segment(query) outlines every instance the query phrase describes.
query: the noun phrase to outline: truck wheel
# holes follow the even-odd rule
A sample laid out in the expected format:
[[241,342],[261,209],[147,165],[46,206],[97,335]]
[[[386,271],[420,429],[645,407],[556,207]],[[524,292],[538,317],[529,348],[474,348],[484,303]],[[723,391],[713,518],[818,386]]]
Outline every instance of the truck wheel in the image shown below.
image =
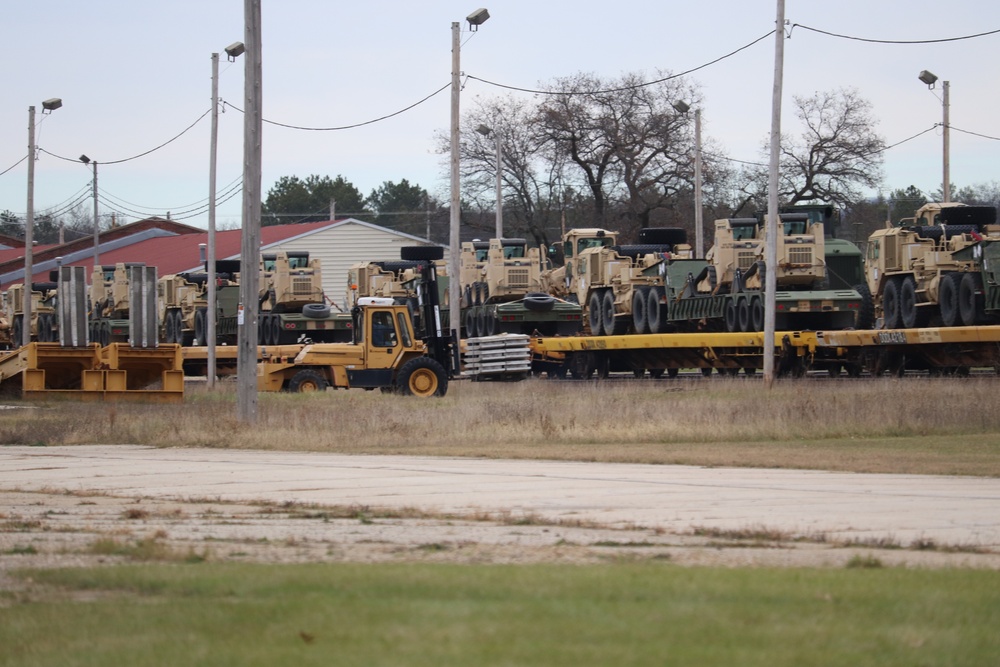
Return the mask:
[[947,273],[942,277],[939,287],[939,308],[943,326],[949,327],[956,326],[961,322],[960,318],[958,297],[960,284],[963,275],[959,273]]
[[164,320],[164,342],[169,344],[176,343],[175,332],[175,326],[172,311],[167,311]]
[[751,299],[750,307],[751,327],[751,331],[760,332],[764,330],[764,307],[763,302],[760,296],[754,295]]
[[207,321],[206,323],[207,313],[205,309],[198,309],[195,314],[194,331],[195,329],[195,345],[202,346],[206,345]]
[[474,338],[479,336],[476,312],[474,309],[471,308],[466,311],[464,319],[465,320],[466,338]]
[[325,319],[329,317],[331,311],[329,305],[322,303],[312,303],[306,304],[302,307],[302,316],[313,319]]
[[664,296],[664,290],[660,287],[653,287],[648,290],[646,315],[647,325],[649,332],[654,334],[663,332],[665,328],[667,316],[667,305],[659,302]]
[[281,321],[281,317],[278,315],[273,315],[271,318],[270,328],[272,345],[281,345],[282,343],[283,334]]
[[329,386],[327,381],[320,372],[310,369],[304,369],[297,372],[291,379],[288,386],[288,391],[294,393],[301,393],[323,391]]
[[422,356],[407,361],[400,370],[396,379],[396,388],[398,393],[422,397],[443,396],[447,393],[448,381],[447,375],[442,365],[430,357]]
[[925,325],[926,313],[926,309],[920,309],[917,304],[918,298],[916,292],[917,290],[915,280],[912,276],[907,276],[902,282],[900,294],[900,316],[901,322],[904,328],[918,328]]
[[593,336],[599,336],[603,335],[602,297],[602,291],[599,290],[592,293],[589,300],[588,311],[588,316],[591,334]]
[[752,326],[750,309],[749,298],[741,298],[737,306],[737,315],[739,330],[742,332],[748,332],[752,330]]
[[648,305],[649,289],[643,288],[637,288],[634,292],[632,302],[633,325],[636,334],[645,334],[649,332]]
[[497,324],[496,313],[493,308],[483,306],[484,320],[483,335],[488,336],[494,336],[497,332]]
[[875,322],[875,307],[873,298],[866,282],[852,287],[861,296],[861,303],[857,315],[855,323],[855,328],[861,330],[873,329]]
[[959,286],[958,299],[961,320],[965,326],[973,326],[984,323],[984,301],[982,280],[979,273],[967,273],[962,276]]
[[555,297],[545,293],[537,292],[533,292],[525,295],[522,301],[526,309],[536,312],[547,312],[552,310],[556,301]]
[[901,279],[898,277],[894,277],[887,280],[883,293],[883,311],[884,323],[883,328],[888,329],[897,329],[901,328],[902,321],[901,312]]
[[603,292],[601,304],[602,326],[605,335],[616,335],[615,300],[613,289],[607,289]]
[[443,247],[439,246],[405,246],[400,249],[400,259],[407,261],[434,261],[443,259]]
[[724,307],[724,315],[725,327],[727,332],[737,332],[739,329],[739,325],[735,298],[728,298]]

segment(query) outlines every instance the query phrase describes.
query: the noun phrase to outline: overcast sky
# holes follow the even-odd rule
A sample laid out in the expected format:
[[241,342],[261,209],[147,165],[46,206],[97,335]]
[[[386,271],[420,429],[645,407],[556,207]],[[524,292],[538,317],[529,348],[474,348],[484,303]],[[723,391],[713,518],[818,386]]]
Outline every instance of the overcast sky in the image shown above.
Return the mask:
[[[524,89],[581,71],[612,78],[627,72],[683,71],[708,63],[767,34],[774,26],[776,2],[769,0],[567,2],[560,0],[370,0],[364,3],[325,0],[263,0],[263,94],[265,119],[298,126],[333,127],[359,123],[399,111],[450,83],[452,21],[463,23],[462,70],[468,75]],[[166,214],[204,228],[208,216],[182,212],[206,204],[210,121],[207,116],[170,145],[138,159],[111,165],[154,148],[182,132],[210,108],[210,54],[244,38],[242,0],[174,0],[165,3],[128,0],[40,0],[5,4],[0,62],[4,62],[0,126],[0,172],[26,155],[28,106],[39,109],[36,143],[43,151],[36,165],[36,210],[64,206],[88,190],[92,171],[74,160],[83,153],[98,161],[101,194],[134,213]],[[800,26],[861,38],[889,40],[931,40],[958,37],[1000,29],[1000,3],[968,0],[945,3],[920,0],[787,0],[786,15],[792,35],[785,43],[783,132],[796,132],[791,98],[844,87],[856,87],[873,105],[880,134],[893,145],[942,121],[942,103],[916,77],[924,68],[951,82],[951,181],[954,186],[1000,181],[1000,142],[956,130],[1000,138],[1000,34],[935,44],[885,45],[825,36]],[[447,89],[411,111],[359,129],[324,132],[285,129],[264,124],[262,193],[284,175],[343,175],[366,195],[385,181],[410,180],[447,200],[446,166],[434,149],[434,136],[448,127],[450,98]],[[759,162],[770,124],[774,60],[773,36],[690,76],[704,95],[703,132],[733,158]],[[941,186],[942,141],[939,127],[885,153],[885,191],[914,185],[930,194]],[[220,194],[242,174],[242,114],[229,108],[220,118],[218,183]],[[0,210],[26,211],[27,166],[24,161],[0,177]],[[220,97],[243,108],[243,60],[229,64],[222,53]],[[463,109],[475,98],[505,94],[504,90],[471,79],[462,92]],[[239,223],[240,195],[219,204],[219,225]],[[464,18],[481,5],[486,5],[492,17],[473,35]],[[41,101],[60,96],[64,106],[42,120]]]

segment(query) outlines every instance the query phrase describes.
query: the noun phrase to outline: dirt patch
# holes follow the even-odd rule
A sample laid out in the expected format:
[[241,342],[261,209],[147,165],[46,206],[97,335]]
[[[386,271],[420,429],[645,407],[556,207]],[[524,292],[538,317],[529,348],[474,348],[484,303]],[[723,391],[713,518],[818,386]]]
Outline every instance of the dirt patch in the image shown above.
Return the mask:
[[930,543],[904,548],[894,544],[847,545],[830,542],[817,535],[804,539],[761,528],[729,533],[677,534],[642,528],[616,529],[592,525],[552,525],[531,516],[430,516],[417,511],[384,511],[367,507],[326,507],[289,504],[202,502],[60,493],[0,492],[0,591],[16,591],[18,584],[6,574],[12,569],[109,565],[139,561],[302,563],[327,562],[560,563],[571,564],[655,560],[686,566],[759,567],[843,567],[858,563],[908,567],[963,567],[1000,569],[1000,553],[946,549]]

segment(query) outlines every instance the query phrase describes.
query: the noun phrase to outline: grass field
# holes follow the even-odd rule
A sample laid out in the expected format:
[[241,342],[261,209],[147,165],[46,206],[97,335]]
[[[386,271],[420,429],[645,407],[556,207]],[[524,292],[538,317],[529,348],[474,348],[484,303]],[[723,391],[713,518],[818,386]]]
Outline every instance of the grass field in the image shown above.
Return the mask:
[[426,400],[355,390],[305,395],[260,394],[258,423],[246,426],[235,419],[235,390],[230,386],[212,394],[192,387],[185,405],[112,405],[66,402],[42,404],[36,409],[1,411],[0,443],[37,445],[111,443],[389,454],[407,454],[819,469],[864,472],[896,472],[1000,476],[1000,412],[993,408],[1000,379],[991,376],[959,379],[935,378],[879,379],[838,382],[782,380],[767,392],[759,379],[690,379],[624,382],[562,382],[536,379],[518,383],[454,382],[446,398]]
[[244,565],[137,566],[23,573],[36,582],[31,601],[0,608],[0,665],[36,666],[177,665],[570,665],[831,666],[989,665],[1000,655],[999,572],[908,570],[863,567],[839,570],[750,570],[686,569],[660,563],[600,566],[552,566],[322,565],[271,567]]
[[[986,569],[908,569],[885,566],[874,547],[838,569],[681,567],[666,560],[618,560],[596,565],[361,564],[255,565],[143,553],[142,564],[18,572],[0,576],[0,666],[211,665],[696,665],[703,666],[900,665],[988,665],[1000,656],[1000,572]],[[759,380],[718,378],[602,383],[535,380],[509,384],[455,382],[445,399],[422,400],[355,390],[312,395],[260,395],[258,423],[243,425],[235,419],[235,391],[191,390],[185,405],[151,406],[56,402],[0,412],[0,443],[33,445],[127,443],[169,446],[580,460],[1000,476],[1000,412],[994,408],[997,377],[957,379],[883,379],[847,382],[783,381],[767,392]],[[111,537],[91,552],[115,561],[121,542]]]

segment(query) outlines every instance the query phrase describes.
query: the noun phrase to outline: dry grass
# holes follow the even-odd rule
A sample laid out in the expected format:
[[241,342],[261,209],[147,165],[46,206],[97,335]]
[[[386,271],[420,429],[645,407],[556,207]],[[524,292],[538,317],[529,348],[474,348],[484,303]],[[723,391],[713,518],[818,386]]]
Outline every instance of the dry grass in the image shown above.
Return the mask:
[[782,381],[767,392],[759,380],[729,379],[582,383],[534,380],[518,383],[453,383],[447,398],[427,400],[354,390],[312,395],[260,394],[258,423],[249,427],[236,421],[235,392],[230,386],[213,393],[193,389],[184,405],[99,405],[68,402],[50,403],[37,410],[7,410],[0,414],[0,443],[39,445],[106,443],[323,451],[346,453],[437,455],[684,464],[716,466],[786,467],[874,472],[922,472],[1000,476],[1000,412],[992,408],[999,379],[986,377],[958,379],[877,379],[848,382]]

